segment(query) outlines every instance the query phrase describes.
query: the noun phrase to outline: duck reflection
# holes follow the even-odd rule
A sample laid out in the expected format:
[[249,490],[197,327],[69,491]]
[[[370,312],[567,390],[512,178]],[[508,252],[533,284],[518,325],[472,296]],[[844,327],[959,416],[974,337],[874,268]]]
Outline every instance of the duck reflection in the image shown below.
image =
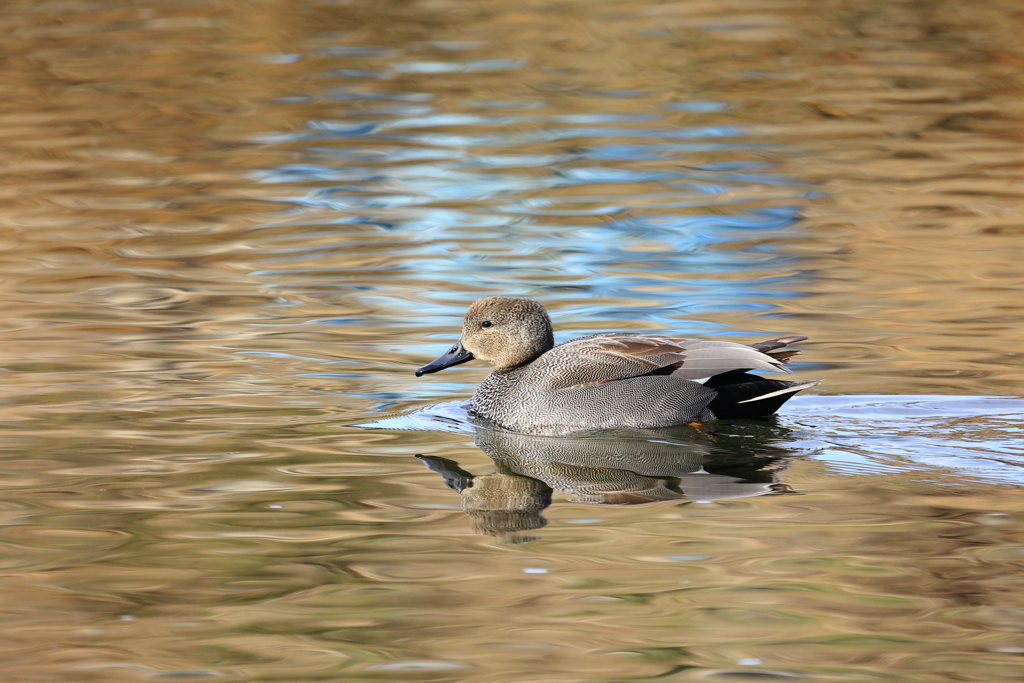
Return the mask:
[[429,469],[442,475],[447,486],[461,495],[463,508],[470,518],[474,532],[497,537],[509,542],[533,540],[516,535],[546,526],[542,511],[551,504],[553,489],[564,493],[574,502],[609,505],[632,505],[668,500],[700,500],[746,497],[793,491],[776,479],[788,460],[786,451],[772,445],[784,430],[771,423],[745,425],[740,431],[718,436],[714,443],[703,436],[679,430],[627,431],[570,437],[538,436],[477,427],[474,443],[496,463],[493,473],[475,475],[461,468],[457,462],[446,458],[418,455]]

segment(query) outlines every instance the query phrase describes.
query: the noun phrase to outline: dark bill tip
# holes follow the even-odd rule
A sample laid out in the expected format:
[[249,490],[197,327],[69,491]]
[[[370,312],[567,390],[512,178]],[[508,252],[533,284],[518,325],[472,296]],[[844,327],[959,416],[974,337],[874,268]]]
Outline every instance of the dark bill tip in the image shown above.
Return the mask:
[[419,377],[425,374],[433,373],[474,359],[473,353],[469,352],[463,347],[461,342],[457,342],[449,351],[433,361],[421,367],[415,371],[415,376]]

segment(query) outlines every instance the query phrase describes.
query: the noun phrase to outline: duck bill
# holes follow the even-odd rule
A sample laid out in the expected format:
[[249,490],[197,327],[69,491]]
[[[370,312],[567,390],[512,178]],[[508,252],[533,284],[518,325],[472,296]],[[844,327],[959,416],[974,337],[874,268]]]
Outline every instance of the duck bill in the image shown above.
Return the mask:
[[464,363],[474,359],[473,354],[465,349],[460,341],[447,352],[435,360],[423,366],[416,370],[415,376],[419,377],[425,374],[433,373],[444,369],[450,367]]

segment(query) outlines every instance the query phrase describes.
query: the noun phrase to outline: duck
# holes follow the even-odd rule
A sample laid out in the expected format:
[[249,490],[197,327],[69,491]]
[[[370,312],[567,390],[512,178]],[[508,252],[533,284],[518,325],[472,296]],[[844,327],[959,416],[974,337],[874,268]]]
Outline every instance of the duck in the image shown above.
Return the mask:
[[691,425],[703,432],[704,423],[723,419],[768,417],[795,394],[818,384],[819,380],[789,381],[766,378],[748,371],[791,372],[784,364],[800,350],[784,348],[808,338],[804,336],[787,336],[747,345],[733,342],[684,339],[666,335],[626,332],[607,332],[576,338],[556,345],[550,317],[541,302],[527,298],[493,296],[475,301],[466,312],[459,341],[440,357],[414,371],[418,377],[478,359],[491,362],[495,368],[479,385],[470,402],[470,413],[506,430],[527,434],[558,435],[618,428],[647,429]]

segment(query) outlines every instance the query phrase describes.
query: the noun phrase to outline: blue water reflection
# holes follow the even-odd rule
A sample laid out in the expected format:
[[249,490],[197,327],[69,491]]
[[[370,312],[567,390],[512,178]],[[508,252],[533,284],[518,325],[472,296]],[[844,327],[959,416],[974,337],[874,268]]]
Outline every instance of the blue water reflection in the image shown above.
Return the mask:
[[[264,238],[254,274],[286,298],[331,291],[391,311],[391,324],[421,330],[420,337],[445,339],[455,332],[465,304],[482,295],[499,294],[539,296],[554,304],[556,321],[573,323],[564,336],[635,326],[724,336],[745,334],[722,316],[771,314],[781,301],[801,295],[800,282],[814,274],[777,245],[801,239],[801,211],[814,189],[806,182],[776,173],[778,145],[735,121],[722,121],[730,103],[696,98],[665,101],[649,91],[582,88],[572,93],[568,102],[530,89],[486,99],[475,79],[489,71],[513,72],[530,67],[523,59],[392,61],[397,53],[386,48],[333,46],[320,50],[322,94],[278,101],[290,107],[324,103],[302,129],[256,135],[260,142],[289,149],[288,162],[251,174],[260,183],[274,188],[269,199],[293,207],[254,228],[276,234]],[[322,325],[339,325],[350,317],[318,318]],[[366,265],[354,266],[344,257],[358,251]],[[452,87],[464,80],[465,92],[454,98]],[[579,97],[593,102],[581,113]]]
[[[757,473],[778,472],[786,467],[765,468],[764,457],[781,458],[786,461],[807,457],[827,463],[830,473],[838,475],[886,474],[922,470],[952,471],[965,480],[1018,485],[1024,483],[1024,446],[1011,436],[1021,432],[1015,425],[1024,407],[1023,399],[991,396],[879,395],[841,396],[800,395],[791,400],[787,414],[770,420],[720,424],[715,442],[683,429],[630,433],[625,430],[568,438],[535,437],[490,431],[474,422],[462,401],[435,404],[409,414],[388,417],[362,426],[374,429],[423,430],[475,435],[489,446],[498,438],[506,449],[515,441],[516,457],[642,472],[659,448],[665,451],[660,474],[670,472],[668,464],[689,466],[689,472],[698,472],[709,463],[745,470],[744,481],[757,481]],[[763,488],[733,495],[760,495],[769,491]],[[687,497],[714,497],[691,493]]]

